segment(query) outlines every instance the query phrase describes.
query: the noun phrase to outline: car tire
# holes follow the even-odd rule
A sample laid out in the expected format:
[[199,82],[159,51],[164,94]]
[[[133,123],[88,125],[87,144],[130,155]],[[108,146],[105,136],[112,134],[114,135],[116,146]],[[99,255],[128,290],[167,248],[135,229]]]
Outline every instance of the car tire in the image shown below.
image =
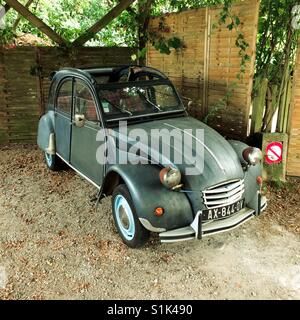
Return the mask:
[[121,184],[115,188],[112,197],[112,208],[114,221],[119,234],[126,245],[132,248],[139,248],[143,246],[149,239],[150,233],[140,222],[137,216],[136,212],[129,190],[125,184]]
[[46,152],[44,153],[45,159],[45,161],[48,168],[52,171],[58,171],[62,169],[63,168],[63,164],[61,159],[56,155],[52,155]]

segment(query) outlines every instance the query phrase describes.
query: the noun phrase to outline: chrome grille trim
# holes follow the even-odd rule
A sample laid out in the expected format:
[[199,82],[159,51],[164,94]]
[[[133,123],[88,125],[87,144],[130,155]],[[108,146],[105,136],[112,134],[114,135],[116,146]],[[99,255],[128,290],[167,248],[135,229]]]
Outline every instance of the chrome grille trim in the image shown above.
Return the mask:
[[229,205],[234,203],[242,199],[245,191],[244,180],[234,180],[232,181],[228,181],[209,188],[202,192],[203,195],[204,203],[208,209],[211,209]]

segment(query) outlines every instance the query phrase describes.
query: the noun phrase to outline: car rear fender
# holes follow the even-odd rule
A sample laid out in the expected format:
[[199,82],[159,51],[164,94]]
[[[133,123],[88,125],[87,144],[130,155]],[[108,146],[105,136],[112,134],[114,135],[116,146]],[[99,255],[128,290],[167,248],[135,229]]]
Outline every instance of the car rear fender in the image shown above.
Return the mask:
[[50,154],[55,154],[56,150],[55,149],[55,128],[54,115],[54,111],[49,111],[44,115],[40,118],[39,122],[38,129],[37,143],[40,149],[49,153]]

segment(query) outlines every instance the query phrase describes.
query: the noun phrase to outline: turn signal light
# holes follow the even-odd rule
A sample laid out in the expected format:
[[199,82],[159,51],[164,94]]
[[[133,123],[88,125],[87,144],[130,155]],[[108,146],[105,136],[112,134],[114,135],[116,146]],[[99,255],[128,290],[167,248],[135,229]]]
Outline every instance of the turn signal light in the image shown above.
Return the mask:
[[164,213],[164,208],[160,207],[159,207],[155,209],[155,215],[159,217],[163,215]]
[[263,183],[263,178],[260,176],[258,176],[256,180],[258,185],[262,185]]

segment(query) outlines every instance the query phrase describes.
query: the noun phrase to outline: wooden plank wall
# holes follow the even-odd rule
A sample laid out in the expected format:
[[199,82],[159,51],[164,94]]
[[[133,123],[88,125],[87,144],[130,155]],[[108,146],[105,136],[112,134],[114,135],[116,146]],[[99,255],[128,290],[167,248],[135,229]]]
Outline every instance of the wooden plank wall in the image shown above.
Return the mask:
[[48,95],[50,83],[49,78],[50,73],[63,67],[85,67],[108,66],[127,64],[131,61],[131,56],[135,51],[134,49],[124,48],[94,48],[84,47],[70,53],[54,47],[19,47],[10,49],[0,48],[0,143],[4,143],[24,141],[30,142],[35,141],[38,122],[39,117],[43,112]]
[[[237,35],[236,30],[230,31],[226,28],[227,23],[221,26],[218,25],[220,7],[196,9],[179,13],[165,15],[165,24],[170,28],[170,32],[165,32],[164,37],[176,36],[184,41],[185,49],[177,51],[173,50],[171,55],[160,54],[149,43],[146,63],[163,71],[173,80],[181,94],[196,101],[196,107],[192,114],[200,119],[204,119],[207,114],[211,114],[208,123],[224,135],[233,138],[242,139],[246,138],[250,111],[252,85],[253,81],[259,5],[259,0],[247,0],[234,5],[232,11],[237,14],[241,21],[240,29],[249,45],[247,52],[251,58],[246,67],[246,72],[241,80],[237,80],[236,76],[240,69],[241,60],[235,43]],[[216,106],[219,100],[226,95],[229,84],[236,82],[233,96],[229,99],[227,108],[216,110]],[[160,18],[155,18],[150,21],[150,30],[157,31],[160,22]]]
[[300,40],[298,46],[296,65],[294,73],[293,82],[293,89],[291,103],[291,107],[289,127],[289,142],[287,162],[287,174],[290,176],[300,176]]

